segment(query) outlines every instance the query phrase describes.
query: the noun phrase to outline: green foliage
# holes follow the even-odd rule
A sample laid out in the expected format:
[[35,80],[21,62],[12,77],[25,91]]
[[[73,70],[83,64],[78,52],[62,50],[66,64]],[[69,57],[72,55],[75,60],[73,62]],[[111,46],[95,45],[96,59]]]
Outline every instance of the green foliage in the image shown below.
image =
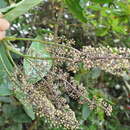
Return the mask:
[[[11,95],[11,90],[10,92],[11,86],[10,82],[8,78],[9,78],[8,75],[7,71],[6,70],[7,68],[8,71],[12,71],[13,69],[13,67],[8,58],[7,55],[5,48],[1,42],[0,45],[0,96],[4,96]],[[5,68],[6,66],[6,69]]]
[[83,13],[83,11],[82,7],[81,7],[79,2],[81,1],[79,0],[65,0],[65,2],[72,13],[72,15],[73,13],[75,17],[76,15],[76,19],[77,17],[80,21],[84,22],[88,22],[87,21]]
[[[24,69],[26,76],[27,74],[28,80],[29,82],[34,83],[35,83],[43,78],[49,71],[51,67],[52,62],[51,60],[45,61],[47,60],[42,60],[30,59],[26,58],[28,59],[25,58],[23,64]],[[50,57],[49,53],[47,53],[46,48],[46,46],[41,43],[37,42],[32,42],[32,43],[28,50],[27,54],[30,56],[44,58]],[[41,38],[39,35],[36,39],[40,40]]]
[[[29,117],[33,120],[35,119],[35,111],[34,113],[33,108],[31,104],[27,102],[26,101],[27,95],[20,90],[21,89],[16,88],[16,91],[15,89],[14,93],[16,97],[20,102],[23,106],[25,111]],[[24,86],[23,85],[23,87],[24,87]]]
[[89,118],[90,112],[90,111],[88,107],[88,104],[84,104],[82,107],[82,116],[83,120],[87,120],[88,116]]
[[10,88],[8,88],[4,86],[8,84],[6,83],[7,84],[2,84],[0,87],[0,96],[6,96],[11,95],[11,93],[9,89]]
[[7,6],[7,3],[3,0],[1,0],[0,3],[0,8],[3,8]]
[[14,20],[21,15],[25,13],[30,9],[31,9],[35,6],[43,1],[44,0],[28,0],[30,1],[26,0],[23,0],[18,3],[20,4],[16,4],[18,5],[13,9],[7,13],[6,12],[5,18],[10,21],[10,22]]
[[2,96],[0,98],[0,102],[6,103],[10,103],[12,101],[10,97],[6,97]]
[[[73,0],[69,1],[66,0],[66,2],[69,8],[73,14],[75,16],[80,20],[85,23],[87,18],[87,23],[93,24],[92,25],[95,29],[96,35],[99,36],[104,36],[108,34],[111,30],[116,33],[121,33],[126,35],[128,33],[129,29],[129,10],[130,10],[129,6],[129,2],[122,1],[118,1],[114,2],[113,0],[95,0],[91,1],[87,0],[82,0],[75,2]],[[92,3],[95,2],[97,3]],[[117,7],[119,8],[116,8]]]
[[[41,0],[32,1],[28,1],[22,0],[24,1],[19,2],[16,7],[15,7],[10,11],[7,13],[6,12],[5,18],[11,22],[12,21],[29,10],[30,9],[35,6],[41,2]],[[24,93],[23,93],[19,91],[15,91],[15,95],[16,97],[23,105],[26,112],[32,119],[33,121],[35,118],[35,113],[33,111],[31,104],[26,103],[25,101],[25,97]],[[5,71],[0,73],[2,75],[1,80],[3,80],[0,84],[0,88],[1,92],[0,96],[6,96],[11,95],[11,93],[8,87],[8,85],[10,86],[11,84],[9,80],[7,79],[9,78],[7,72]],[[7,71],[11,72],[12,70],[12,66],[6,54],[8,54],[5,51],[4,47],[1,43],[0,46],[0,55],[2,59],[4,59],[3,64],[1,60],[0,62],[0,70],[4,71],[6,66],[7,70]],[[3,65],[4,64],[6,65]]]
[[103,4],[113,2],[115,0],[92,0],[92,2],[101,3]]
[[6,130],[22,130],[22,124],[15,124],[13,125],[12,125],[7,128],[4,129]]
[[3,112],[3,113],[7,119],[10,119],[14,121],[14,122],[21,123],[26,123],[31,122],[31,120],[24,112],[21,107],[22,106],[17,106],[9,104],[4,104],[2,108]]

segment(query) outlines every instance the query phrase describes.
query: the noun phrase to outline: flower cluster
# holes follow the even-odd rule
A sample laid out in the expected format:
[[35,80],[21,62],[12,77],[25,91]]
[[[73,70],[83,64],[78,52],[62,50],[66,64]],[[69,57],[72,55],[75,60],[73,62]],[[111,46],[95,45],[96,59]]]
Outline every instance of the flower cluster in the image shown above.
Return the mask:
[[99,107],[105,111],[106,115],[110,116],[112,111],[112,106],[105,101],[104,100],[100,100],[100,101],[95,98],[91,99],[88,98],[88,93],[87,93],[85,88],[82,83],[75,81],[73,77],[74,73],[78,71],[79,65],[80,64],[82,63],[85,68],[90,69],[95,67],[99,67],[103,70],[107,72],[109,72],[113,74],[120,75],[126,70],[128,70],[130,67],[129,61],[130,57],[130,49],[122,48],[118,48],[102,47],[96,48],[89,46],[84,47],[80,50],[74,48],[74,40],[69,41],[65,38],[56,40],[59,44],[59,46],[49,45],[52,47],[48,47],[48,51],[57,59],[53,61],[53,64],[50,71],[38,82],[34,84],[29,83],[27,80],[27,75],[26,75],[22,73],[22,77],[18,79],[18,72],[16,72],[16,76],[15,78],[23,87],[20,88],[27,96],[26,100],[33,105],[34,108],[37,116],[43,117],[43,116],[50,120],[53,124],[57,126],[61,126],[61,125],[68,129],[74,129],[78,128],[79,123],[78,122],[75,116],[75,115],[74,111],[70,108],[69,104],[69,100],[66,99],[68,98],[72,98],[79,103],[82,104],[87,102],[89,106],[90,109],[94,109],[98,107]]
[[103,70],[110,73],[117,75],[121,75],[122,73],[130,68],[129,60],[130,58],[130,49],[122,48],[117,48],[103,47],[95,48],[88,46],[90,47],[83,47],[82,53],[84,66],[87,68],[99,67]]
[[114,47],[116,48],[106,47],[99,47],[97,48],[89,46],[82,46],[84,47],[80,50],[76,49],[71,46],[73,46],[75,42],[73,40],[64,42],[62,42],[62,39],[56,41],[63,45],[66,43],[66,45],[69,47],[65,48],[64,46],[56,47],[52,47],[50,50],[50,52],[54,55],[58,57],[66,57],[64,58],[69,60],[64,62],[67,64],[69,70],[75,72],[77,71],[79,67],[77,66],[81,63],[85,64],[84,65],[84,68],[89,69],[93,68],[98,67],[107,72],[111,73],[115,75],[119,75],[120,76],[130,68],[130,49],[128,48],[121,48]]
[[[63,126],[68,129],[77,129],[79,125],[78,121],[76,119],[75,114],[70,108],[68,104],[66,99],[62,96],[62,93],[60,89],[58,88],[61,83],[57,81],[55,81],[59,78],[54,79],[55,76],[53,74],[51,77],[50,73],[46,78],[39,82],[35,84],[31,84],[27,82],[27,78],[23,73],[21,74],[20,75],[18,70],[16,73],[15,71],[15,77],[12,77],[12,81],[14,81],[14,84],[13,89],[15,92],[18,91],[24,92],[24,93],[26,96],[26,98],[24,97],[25,102],[27,102],[32,105],[37,116],[42,117],[46,117],[46,119],[52,123],[55,126],[60,127],[58,126]],[[20,84],[19,85],[19,86],[16,85]],[[58,83],[53,83],[56,82]]]
[[[90,109],[94,109],[97,107],[101,107],[106,113],[106,114],[110,116],[111,112],[110,110],[108,114],[108,107],[104,107],[102,103],[101,103],[97,105],[97,101],[95,99],[91,100],[87,97],[87,93],[85,88],[83,85],[76,81],[74,79],[69,73],[65,72],[61,69],[61,66],[57,66],[57,68],[54,64],[54,66],[50,72],[40,81],[34,84],[28,83],[26,75],[20,73],[20,71],[15,72],[15,76],[14,78],[15,82],[21,86],[19,89],[26,94],[26,97],[25,102],[32,104],[37,116],[42,117],[46,117],[46,119],[52,123],[55,127],[63,126],[68,129],[77,129],[79,125],[79,123],[76,118],[75,115],[74,111],[70,108],[69,103],[69,102],[64,95],[68,96],[68,97],[72,98],[81,104],[85,103],[87,102],[89,106]],[[18,90],[17,89],[17,85],[15,88],[14,86],[14,91]],[[94,107],[91,106],[96,106]]]

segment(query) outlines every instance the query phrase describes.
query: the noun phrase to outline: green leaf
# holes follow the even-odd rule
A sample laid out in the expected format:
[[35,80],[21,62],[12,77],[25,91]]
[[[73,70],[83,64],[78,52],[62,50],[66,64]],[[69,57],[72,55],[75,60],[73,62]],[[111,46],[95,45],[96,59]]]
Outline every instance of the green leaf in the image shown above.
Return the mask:
[[91,125],[89,128],[89,130],[97,130],[97,126],[95,125]]
[[14,8],[19,4],[14,4],[9,6],[8,6],[4,8],[2,8],[4,7],[0,8],[0,12],[3,13],[5,13]]
[[3,8],[7,6],[7,2],[6,4],[5,0],[0,0],[0,8]]
[[104,120],[104,112],[101,108],[97,107],[97,110],[96,108],[99,120],[102,120],[100,121]]
[[96,35],[99,36],[103,37],[104,36],[108,34],[108,28],[100,27],[99,26],[96,30]]
[[22,129],[22,124],[14,124],[10,126],[9,127],[4,129],[5,130],[22,130],[23,128]]
[[5,119],[4,116],[0,116],[0,128],[2,125],[3,127],[5,123]]
[[25,112],[21,106],[22,105],[16,105],[18,106],[9,104],[4,104],[2,107],[3,112],[5,117],[7,118],[5,119],[10,119],[14,121],[14,122],[21,123],[26,123],[31,122],[31,118],[30,120],[29,116],[27,116]]
[[100,76],[101,72],[101,69],[99,68],[93,68],[91,72],[92,76],[92,79],[96,79]]
[[6,87],[8,86],[0,86],[0,96],[7,96],[12,94],[11,91]]
[[9,97],[7,97],[1,96],[0,98],[0,102],[7,103],[11,103],[12,101],[13,100]]
[[44,1],[42,0],[23,0],[19,2],[16,7],[7,13],[5,14],[5,18],[9,21],[11,22],[15,19],[19,17],[21,15],[25,13],[30,9],[34,7],[40,3]]
[[[0,55],[2,58],[4,62],[4,63],[6,66],[9,72],[10,70],[10,72],[13,71],[13,67],[11,63],[8,58],[5,47],[1,42],[0,44]],[[0,59],[0,75],[7,73],[5,70],[5,69]]]
[[87,119],[90,114],[90,111],[88,107],[88,104],[83,104],[82,111],[82,117],[85,121]]
[[[29,61],[26,59],[24,59],[24,61],[23,65],[25,73],[28,77],[28,81],[32,83],[35,83],[43,78],[47,73],[50,69],[52,65],[52,61],[50,60],[45,60],[33,59],[29,59]],[[44,58],[50,57],[51,56],[47,53],[46,48],[46,46],[38,42],[32,42],[32,43],[28,51],[28,55],[30,56]],[[38,39],[42,39],[39,37],[35,38]]]
[[12,118],[14,122],[21,123],[31,123],[32,120],[24,113],[16,113],[18,114],[14,114],[16,115]]
[[82,22],[86,23],[87,21],[83,13],[83,10],[85,9],[81,8],[80,4],[80,0],[65,0],[65,2],[72,14]]
[[14,93],[16,98],[20,101],[23,106],[25,111],[29,117],[33,120],[35,119],[35,111],[34,113],[33,108],[31,104],[30,103],[26,101],[26,97],[27,95],[20,90],[21,89],[17,88]]
[[90,1],[88,0],[80,0],[80,2],[79,3],[82,8],[86,7],[86,2]]
[[5,104],[2,106],[2,110],[4,114],[4,116],[7,118],[5,119],[12,118],[12,116],[14,113],[16,109],[16,107],[14,108],[15,107],[9,104]]
[[7,96],[12,94],[11,88],[12,86],[11,87],[11,82],[10,82],[8,77],[6,73],[1,76],[2,73],[0,71],[0,96]]
[[92,0],[93,2],[105,4],[106,3],[110,3],[114,1],[115,0]]
[[[5,48],[3,44],[1,42],[0,45],[0,96],[4,96],[11,95],[11,90],[10,92],[11,84],[9,80],[9,78],[4,66],[4,64],[10,73],[13,69],[12,65],[9,60],[7,56]],[[4,62],[1,61],[2,59],[3,61]]]

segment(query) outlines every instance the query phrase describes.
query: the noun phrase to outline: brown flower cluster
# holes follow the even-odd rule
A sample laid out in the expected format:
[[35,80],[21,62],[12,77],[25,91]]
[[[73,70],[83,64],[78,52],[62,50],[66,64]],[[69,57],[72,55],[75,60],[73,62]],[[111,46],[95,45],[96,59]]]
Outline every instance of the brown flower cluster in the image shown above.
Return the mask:
[[84,66],[87,68],[99,67],[103,70],[110,73],[117,75],[121,75],[130,68],[130,49],[124,48],[117,48],[103,47],[95,48],[88,46],[90,47],[83,47],[82,53]]
[[94,109],[98,107],[102,108],[106,113],[106,114],[110,116],[112,109],[109,112],[108,107],[103,107],[103,101],[99,104],[95,99],[91,100],[87,97],[87,93],[84,86],[78,82],[73,79],[73,77],[71,77],[69,73],[63,71],[61,66],[58,66],[54,65],[49,73],[40,81],[34,84],[28,83],[27,78],[24,74],[19,71],[15,72],[15,76],[13,80],[15,80],[15,84],[14,91],[16,91],[18,86],[16,85],[19,84],[19,89],[26,94],[26,97],[25,102],[32,104],[37,116],[42,117],[46,117],[46,119],[52,123],[55,127],[63,126],[68,129],[77,129],[79,125],[79,123],[76,118],[75,115],[74,111],[70,109],[69,102],[64,95],[68,96],[68,97],[72,98],[81,104],[85,103],[87,102],[90,108],[90,109]]
[[[89,46],[82,46],[84,47],[80,50],[76,49],[72,47],[75,43],[73,40],[70,41],[66,39],[64,37],[62,38],[56,38],[58,39],[57,42],[58,42],[62,45],[67,45],[66,49],[64,46],[56,47],[51,47],[49,51],[55,56],[58,57],[64,57],[66,61],[65,62],[67,66],[70,71],[76,72],[78,69],[79,64],[83,63],[84,64],[84,68],[89,69],[93,68],[98,67],[107,72],[111,73],[115,75],[119,75],[120,76],[130,68],[130,49],[128,48],[121,48],[114,47],[116,48],[106,47],[99,47],[97,48]],[[62,40],[64,39],[65,41]],[[67,59],[69,60],[66,60]]]
[[[70,109],[69,102],[66,97],[67,96],[68,98],[72,98],[79,103],[82,104],[87,102],[89,106],[90,109],[94,109],[98,107],[102,108],[106,114],[106,115],[110,116],[112,111],[112,106],[102,99],[95,99],[97,98],[90,99],[88,98],[88,94],[86,91],[85,87],[80,83],[74,80],[72,73],[73,71],[74,73],[73,74],[78,71],[79,65],[79,64],[83,64],[85,68],[90,69],[94,67],[99,67],[107,72],[109,72],[113,74],[120,75],[126,70],[130,68],[129,60],[130,58],[130,49],[122,48],[118,48],[102,47],[96,48],[88,46],[84,47],[80,50],[76,49],[71,46],[73,46],[75,42],[73,40],[69,41],[64,38],[62,39],[63,38],[56,40],[59,44],[59,46],[50,45],[51,47],[50,46],[48,50],[52,55],[52,57],[58,57],[53,61],[53,65],[47,75],[40,81],[34,84],[28,83],[26,75],[25,76],[22,72],[22,76],[19,80],[18,76],[19,74],[17,71],[16,74],[15,80],[17,80],[22,87],[20,88],[27,96],[27,102],[31,103],[36,111],[36,115],[41,117],[45,117],[53,123],[54,125],[59,126],[63,126],[68,129],[74,129],[78,128],[79,123],[76,119],[74,111]],[[41,72],[38,71],[39,75],[42,75]]]
[[[79,125],[78,121],[76,119],[75,114],[70,108],[68,104],[66,99],[62,96],[62,90],[59,88],[62,82],[56,76],[52,74],[50,74],[41,81],[35,84],[31,84],[27,82],[27,78],[22,72],[22,74],[17,71],[16,73],[15,71],[15,78],[13,78],[13,80],[15,84],[13,89],[15,90],[16,92],[18,87],[17,84],[22,87],[19,87],[20,91],[24,92],[25,95],[26,93],[26,97],[25,102],[31,103],[37,116],[42,117],[46,117],[47,120],[51,122],[54,126],[58,127],[63,126],[68,129],[77,129]],[[20,79],[19,77],[20,74]],[[55,79],[53,78],[56,77]]]

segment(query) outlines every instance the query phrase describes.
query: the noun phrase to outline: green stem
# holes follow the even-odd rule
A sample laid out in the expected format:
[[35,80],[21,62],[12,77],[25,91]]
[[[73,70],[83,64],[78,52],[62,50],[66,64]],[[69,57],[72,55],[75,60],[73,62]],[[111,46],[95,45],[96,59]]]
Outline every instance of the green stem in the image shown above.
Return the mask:
[[[9,50],[8,49],[7,47],[6,50],[8,57],[13,65],[14,65],[14,67],[18,68],[13,59],[11,55]],[[6,44],[8,44],[4,42],[5,48],[6,46]]]
[[19,40],[28,41],[39,42],[43,44],[51,45],[59,47],[63,47],[68,49],[75,50],[73,51],[80,53],[78,52],[81,52],[76,49],[72,47],[61,44],[58,44],[54,42],[45,41],[36,39],[28,38],[21,38],[11,37],[7,37],[3,40],[16,41],[14,40]]
[[71,59],[63,57],[43,57],[45,58],[41,57],[35,57],[27,55],[25,55],[22,53],[18,51],[14,48],[8,45],[6,45],[6,48],[16,54],[21,56],[25,58],[37,59],[42,60],[62,60],[73,61]]

